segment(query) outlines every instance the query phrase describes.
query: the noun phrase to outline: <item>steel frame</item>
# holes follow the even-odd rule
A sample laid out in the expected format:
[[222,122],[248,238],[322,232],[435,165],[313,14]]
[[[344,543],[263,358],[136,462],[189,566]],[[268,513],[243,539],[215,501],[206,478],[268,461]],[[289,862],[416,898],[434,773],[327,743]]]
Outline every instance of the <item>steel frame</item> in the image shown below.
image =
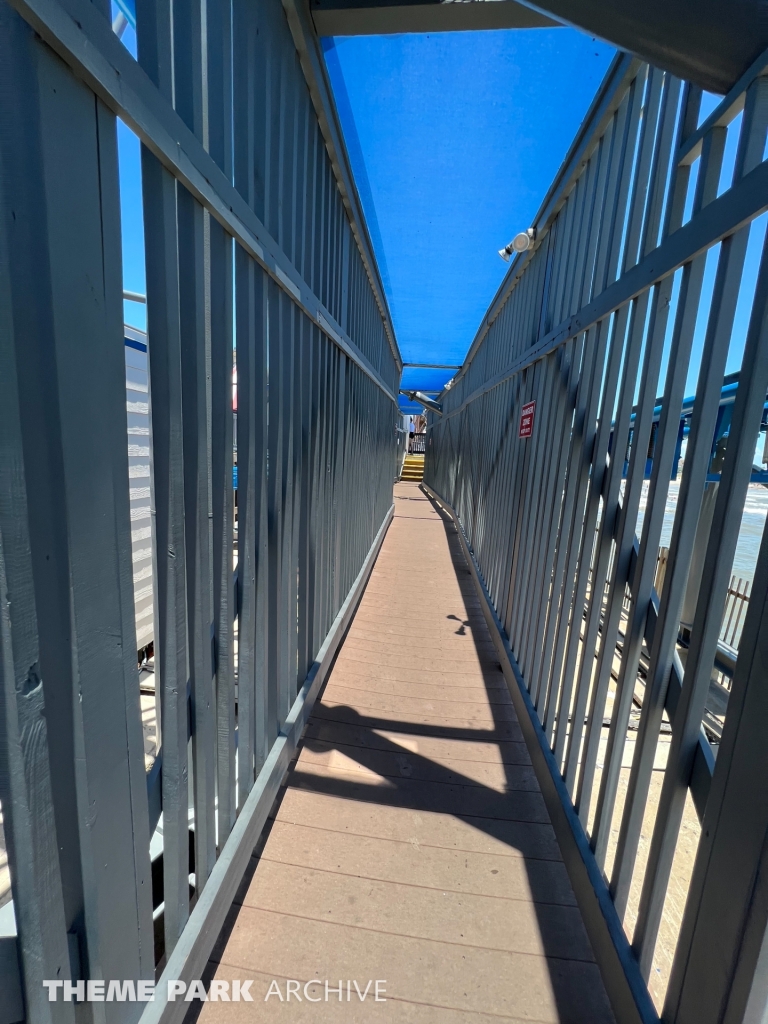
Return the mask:
[[[542,743],[571,832],[587,866],[571,873],[620,1020],[654,1020],[657,1013],[638,978],[649,978],[686,798],[690,792],[706,839],[702,839],[662,1015],[671,1024],[757,1019],[766,1008],[762,944],[768,918],[761,894],[740,888],[728,910],[711,892],[738,889],[708,830],[709,821],[729,821],[737,834],[715,840],[734,856],[740,829],[752,836],[738,862],[757,879],[765,850],[752,831],[750,801],[762,809],[764,778],[752,780],[749,795],[727,783],[735,733],[751,729],[732,709],[744,701],[764,713],[754,683],[762,605],[750,603],[717,761],[701,726],[768,381],[767,313],[768,257],[762,256],[720,483],[707,483],[718,410],[751,223],[768,208],[768,163],[763,160],[768,129],[767,57],[764,53],[709,117],[699,126],[700,89],[626,56],[617,57],[535,221],[536,248],[517,257],[488,311],[460,373],[441,396],[443,416],[429,416],[425,484],[455,517],[509,659],[509,680],[532,719],[531,743]],[[680,414],[698,324],[707,327],[662,594],[654,590],[657,553],[679,438]],[[685,666],[675,649],[703,496],[706,486],[717,488],[712,525],[703,537],[706,553]],[[647,864],[638,866],[638,849],[663,718],[671,722],[672,738]],[[619,800],[620,774],[642,647],[649,662],[626,798]],[[629,952],[622,928],[633,882],[642,886]],[[641,534],[636,536],[655,411],[658,420]],[[518,438],[520,407],[536,401],[534,436]],[[732,180],[724,180],[725,139],[728,131],[739,133]],[[702,294],[707,257],[716,261],[713,295]],[[699,915],[716,902],[725,918],[729,945],[723,945],[716,914]],[[613,703],[606,703],[617,657],[619,665]],[[596,895],[602,908],[599,918],[589,912]],[[620,955],[606,955],[606,934]],[[754,747],[755,765],[765,755]]]

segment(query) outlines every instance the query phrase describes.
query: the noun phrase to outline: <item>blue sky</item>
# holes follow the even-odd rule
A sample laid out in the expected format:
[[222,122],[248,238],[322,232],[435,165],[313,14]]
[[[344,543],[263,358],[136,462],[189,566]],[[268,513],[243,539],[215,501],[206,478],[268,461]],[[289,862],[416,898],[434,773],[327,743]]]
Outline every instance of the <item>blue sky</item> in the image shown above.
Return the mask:
[[[122,246],[124,290],[146,294],[140,153],[139,139],[118,119],[117,125],[121,210]],[[124,302],[124,314],[125,322],[142,330],[146,329],[146,306],[132,302]],[[136,57],[136,33],[129,22],[123,33],[122,41],[131,54]],[[116,1],[112,0],[111,8],[113,21],[119,10]]]

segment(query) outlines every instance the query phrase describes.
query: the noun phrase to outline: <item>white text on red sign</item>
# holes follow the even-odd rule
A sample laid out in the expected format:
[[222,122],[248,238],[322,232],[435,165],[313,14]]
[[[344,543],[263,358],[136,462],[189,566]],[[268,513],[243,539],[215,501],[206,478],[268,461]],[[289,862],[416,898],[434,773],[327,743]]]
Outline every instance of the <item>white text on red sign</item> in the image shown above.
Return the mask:
[[527,438],[532,436],[535,411],[536,401],[531,401],[522,406],[519,427],[519,438]]

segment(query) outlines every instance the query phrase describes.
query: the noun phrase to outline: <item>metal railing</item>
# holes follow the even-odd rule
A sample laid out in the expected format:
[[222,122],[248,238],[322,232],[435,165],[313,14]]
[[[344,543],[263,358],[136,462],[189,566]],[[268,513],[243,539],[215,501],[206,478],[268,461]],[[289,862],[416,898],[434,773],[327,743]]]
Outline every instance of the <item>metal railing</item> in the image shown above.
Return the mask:
[[414,434],[409,437],[408,452],[410,454],[424,454],[426,450],[426,434]]
[[[108,3],[80,0],[0,2],[0,660],[0,796],[13,895],[0,920],[0,1023],[75,1021],[75,1003],[49,1000],[42,980],[155,980],[157,966],[169,978],[199,978],[392,515],[397,393],[401,363],[315,38],[298,3],[138,0],[136,62],[112,30]],[[116,118],[120,117],[141,139],[149,383],[141,400],[141,445],[128,452]],[[144,507],[141,555],[154,578],[154,652],[161,746],[149,776],[145,775],[132,581],[131,508]],[[92,1018],[114,1023],[179,1020],[187,1007],[169,1002],[161,977],[154,1003],[109,1001]],[[233,359],[237,370],[238,541],[233,549]]]
[[720,638],[725,644],[734,649],[738,649],[745,615],[749,604],[751,588],[751,581],[737,576],[733,574],[726,595],[726,601],[723,613]]
[[[761,1019],[767,1005],[761,967],[768,914],[757,885],[767,853],[768,779],[764,766],[768,717],[764,681],[768,542],[763,541],[740,641],[717,759],[702,726],[726,603],[746,596],[729,594],[733,562],[768,385],[768,258],[751,247],[752,284],[744,268],[751,234],[759,244],[764,225],[750,226],[768,207],[768,163],[764,162],[768,113],[767,55],[762,56],[709,116],[700,119],[701,91],[627,56],[617,57],[536,219],[536,247],[515,259],[482,324],[462,370],[441,397],[443,416],[429,415],[425,484],[453,514],[503,649],[513,696],[552,778],[552,816],[619,1019],[699,1024]],[[660,594],[654,586],[669,485],[679,453],[682,408],[689,371],[698,378]],[[743,360],[727,436],[713,449],[727,360],[743,341]],[[673,900],[667,898],[685,816],[687,834],[701,837]],[[692,609],[688,647],[677,644],[684,603]],[[750,314],[745,337],[733,338],[736,307]],[[642,528],[636,536],[649,452],[652,460]]]

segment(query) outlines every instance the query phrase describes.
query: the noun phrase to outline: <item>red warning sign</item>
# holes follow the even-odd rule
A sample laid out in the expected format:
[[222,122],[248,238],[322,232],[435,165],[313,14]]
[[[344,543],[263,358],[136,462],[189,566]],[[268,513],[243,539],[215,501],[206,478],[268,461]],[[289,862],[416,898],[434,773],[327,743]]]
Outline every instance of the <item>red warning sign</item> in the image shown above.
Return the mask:
[[519,427],[519,438],[528,438],[532,436],[536,402],[532,401],[522,406]]

